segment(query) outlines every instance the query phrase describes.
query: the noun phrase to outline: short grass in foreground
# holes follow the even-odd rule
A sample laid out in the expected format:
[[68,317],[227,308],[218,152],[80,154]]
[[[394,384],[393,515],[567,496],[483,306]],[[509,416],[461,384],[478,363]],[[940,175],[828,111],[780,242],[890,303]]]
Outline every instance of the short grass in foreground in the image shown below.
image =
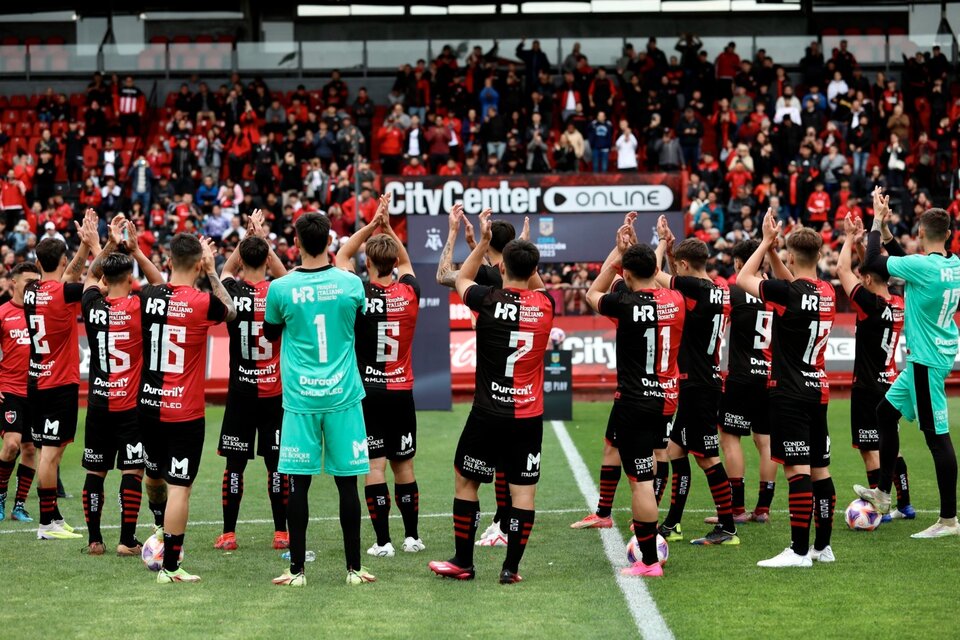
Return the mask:
[[[526,582],[503,588],[495,580],[504,551],[498,548],[477,550],[478,580],[468,584],[435,579],[426,568],[427,561],[452,556],[450,509],[452,498],[452,455],[468,406],[458,404],[453,413],[421,412],[417,469],[421,492],[421,535],[428,547],[424,553],[387,559],[363,558],[380,581],[353,589],[343,584],[344,572],[334,486],[326,477],[314,486],[308,548],[317,551],[317,561],[307,565],[308,586],[302,590],[281,589],[269,583],[286,565],[270,547],[272,532],[262,464],[257,459],[248,465],[237,552],[224,553],[211,548],[219,529],[222,462],[214,452],[223,409],[209,408],[206,450],[194,496],[184,566],[203,577],[202,584],[159,587],[139,560],[82,556],[75,542],[40,542],[32,535],[35,528],[9,521],[0,522],[0,575],[4,580],[0,627],[24,638],[47,637],[51,627],[63,638],[116,638],[163,629],[182,638],[295,636],[436,637],[636,637],[636,630],[595,531],[572,531],[567,525],[588,511],[548,422],[545,430],[542,479],[537,522],[521,571]],[[834,545],[839,563],[806,571],[769,571],[756,568],[755,561],[778,553],[788,542],[785,481],[779,478],[772,524],[742,526],[740,548],[694,548],[685,543],[673,543],[666,578],[649,584],[661,612],[678,638],[755,637],[929,637],[931,629],[954,629],[960,621],[954,601],[957,540],[913,541],[907,535],[929,524],[935,514],[923,512],[916,522],[886,524],[873,534],[849,532],[838,517]],[[830,406],[839,510],[853,498],[848,487],[863,478],[859,456],[849,446],[848,401],[836,401]],[[581,403],[567,428],[595,476],[609,403]],[[915,427],[903,425],[904,447],[913,480],[914,506],[926,510],[936,509],[932,464]],[[68,521],[81,526],[82,428],[77,443],[69,449],[62,478],[75,498],[60,503]],[[701,522],[712,506],[703,476],[695,471],[685,530],[688,539],[708,530]],[[629,490],[622,483],[614,513],[624,537],[628,520]],[[118,518],[114,496],[119,477],[109,477],[105,525],[115,525]],[[754,454],[748,445],[747,506],[755,499]],[[480,494],[484,512],[494,508],[491,488]],[[374,540],[364,512],[363,550]],[[400,519],[391,520],[395,544],[403,537]],[[148,536],[150,516],[144,506],[140,537]],[[108,550],[116,541],[117,529],[104,529]],[[36,498],[31,494],[30,511],[37,512]]]

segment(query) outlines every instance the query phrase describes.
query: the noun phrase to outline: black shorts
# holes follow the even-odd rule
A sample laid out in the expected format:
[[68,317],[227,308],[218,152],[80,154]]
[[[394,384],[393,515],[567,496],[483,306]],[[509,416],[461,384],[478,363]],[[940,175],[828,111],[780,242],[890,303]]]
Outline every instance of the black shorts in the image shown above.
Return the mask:
[[830,440],[827,421],[827,404],[775,395],[770,398],[770,422],[772,426],[771,441],[771,457],[773,461],[786,465],[809,465],[813,468],[827,468],[830,462]]
[[648,481],[654,479],[654,450],[666,448],[668,440],[667,433],[670,416],[665,416],[660,413],[648,411],[622,403],[614,402],[608,421],[606,439],[610,445],[618,449],[625,474],[633,481]]
[[0,437],[7,433],[17,433],[21,435],[21,441],[26,440],[32,443],[32,412],[30,408],[30,404],[25,397],[5,392],[3,402],[0,409],[3,413],[3,418],[0,422]]
[[721,395],[720,390],[707,387],[687,387],[680,390],[677,413],[670,435],[672,441],[697,457],[711,458],[719,455],[719,437],[717,429],[717,421]]
[[52,446],[59,447],[71,443],[75,439],[78,417],[79,385],[71,384],[54,388],[32,390],[29,394],[28,399],[33,409],[32,435],[35,446]]
[[118,412],[112,412],[102,407],[88,407],[85,422],[84,449],[82,467],[90,471],[108,471],[115,468],[122,470],[139,470],[145,468],[144,450],[137,409]]
[[879,433],[876,415],[877,407],[884,398],[884,394],[870,389],[854,386],[851,390],[851,410],[850,415],[852,446],[861,451],[879,451]]
[[769,422],[768,391],[765,383],[745,383],[727,380],[721,402],[719,418],[719,428],[726,433],[739,436],[750,436],[751,432],[763,435],[770,435]]
[[204,442],[205,422],[203,418],[185,422],[162,422],[153,417],[145,417],[141,414],[140,421],[145,451],[146,475],[154,479],[163,479],[171,485],[191,486],[197,477]]
[[363,413],[367,436],[368,451],[370,459],[385,457],[390,460],[403,460],[412,458],[416,454],[417,419],[413,394],[412,390],[401,390],[391,391],[376,390],[368,392],[362,403]]
[[505,472],[507,483],[519,485],[534,485],[539,481],[543,423],[542,416],[530,418],[506,418],[477,412],[473,409],[468,417],[457,447],[454,464],[461,476],[482,483],[489,483],[494,480],[495,470]]
[[228,394],[217,451],[220,456],[254,459],[254,440],[256,440],[256,455],[263,457],[278,457],[281,428],[283,416],[282,396],[260,398],[250,395]]

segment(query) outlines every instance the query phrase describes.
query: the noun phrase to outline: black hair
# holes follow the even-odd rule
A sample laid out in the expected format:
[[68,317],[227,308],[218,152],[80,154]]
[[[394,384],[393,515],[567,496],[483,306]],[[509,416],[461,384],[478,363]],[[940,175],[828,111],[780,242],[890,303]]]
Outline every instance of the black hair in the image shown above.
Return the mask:
[[540,259],[539,249],[532,243],[525,240],[510,240],[503,249],[503,261],[508,277],[515,280],[524,280],[530,278],[536,270]]
[[24,273],[30,273],[39,274],[40,271],[36,264],[32,262],[22,262],[13,266],[7,275],[11,279],[15,278],[15,277]]
[[652,277],[656,271],[657,265],[656,254],[652,247],[646,244],[635,244],[629,247],[622,257],[622,266],[624,271],[628,271],[636,277],[643,279],[647,279]]
[[491,248],[498,252],[503,252],[507,244],[516,238],[516,230],[512,224],[501,220],[496,220],[491,223],[491,233],[492,235],[490,243]]
[[187,270],[193,268],[202,257],[203,250],[199,240],[196,236],[185,233],[178,233],[172,239],[170,243],[170,248],[171,264],[174,270]]
[[295,223],[296,236],[299,240],[301,251],[312,257],[321,256],[326,251],[329,242],[330,222],[326,216],[318,213],[305,213]]
[[746,239],[735,244],[731,252],[732,257],[739,260],[745,264],[748,260],[754,254],[760,243],[756,240],[752,239]]
[[43,272],[50,273],[55,271],[59,268],[61,260],[67,253],[67,248],[63,241],[57,238],[44,238],[37,244],[36,249],[37,261]]
[[133,270],[133,260],[129,255],[119,252],[112,252],[101,261],[104,281],[109,285],[120,284],[127,280]]
[[237,249],[241,260],[244,265],[257,269],[264,265],[269,255],[270,248],[267,242],[262,237],[251,235],[247,235],[239,244]]

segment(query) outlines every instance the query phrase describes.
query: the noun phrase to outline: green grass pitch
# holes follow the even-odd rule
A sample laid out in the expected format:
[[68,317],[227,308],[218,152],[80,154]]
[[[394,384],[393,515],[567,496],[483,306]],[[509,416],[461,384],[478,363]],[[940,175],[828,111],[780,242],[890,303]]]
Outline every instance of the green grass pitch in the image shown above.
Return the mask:
[[[452,556],[451,506],[453,486],[452,455],[469,406],[458,404],[452,413],[421,412],[417,468],[421,497],[421,535],[428,550],[387,559],[363,557],[379,582],[359,587],[346,587],[339,527],[336,518],[336,491],[328,477],[313,485],[307,547],[317,552],[317,561],[307,564],[308,586],[302,590],[281,589],[269,583],[286,565],[270,547],[272,532],[264,469],[259,459],[247,466],[237,552],[225,553],[212,549],[219,530],[222,462],[214,452],[223,408],[209,407],[205,455],[194,492],[185,548],[185,568],[203,577],[201,584],[160,587],[138,559],[81,556],[79,541],[36,541],[34,527],[6,520],[0,523],[0,637],[125,638],[157,633],[179,638],[353,637],[426,638],[637,637],[638,633],[596,531],[572,531],[567,525],[588,511],[550,424],[546,425],[537,521],[521,570],[526,582],[505,588],[495,582],[504,549],[477,549],[477,580],[464,584],[434,578],[426,562]],[[779,638],[895,638],[952,636],[960,623],[960,610],[955,605],[958,540],[915,541],[908,535],[932,523],[938,505],[931,459],[914,424],[901,426],[903,449],[911,473],[913,505],[921,511],[917,521],[888,523],[872,534],[848,531],[841,511],[853,498],[850,486],[865,479],[859,456],[849,445],[848,400],[835,400],[829,408],[838,511],[833,544],[839,562],[806,570],[773,571],[756,568],[755,561],[774,555],[789,543],[785,480],[780,476],[770,525],[743,525],[740,547],[695,548],[684,542],[673,543],[665,579],[647,582],[654,599],[676,638],[758,637]],[[609,403],[578,403],[567,429],[594,476],[597,472]],[[75,498],[60,503],[68,522],[82,526],[82,427],[76,443],[67,450],[62,479]],[[701,473],[695,468],[684,528],[688,540],[709,530],[701,519],[711,511],[710,493]],[[119,515],[114,497],[120,477],[114,472],[108,477],[104,535],[109,551],[117,542]],[[746,491],[748,509],[755,503],[757,479],[753,446],[745,441],[748,464]],[[621,535],[627,535],[629,490],[622,482],[614,511]],[[484,528],[494,507],[492,487],[481,491]],[[144,504],[139,535],[146,539],[151,518]],[[364,508],[363,550],[374,541]],[[391,522],[395,544],[403,535],[396,509]],[[34,493],[27,508],[38,515]],[[951,401],[952,411],[960,411],[960,401]]]

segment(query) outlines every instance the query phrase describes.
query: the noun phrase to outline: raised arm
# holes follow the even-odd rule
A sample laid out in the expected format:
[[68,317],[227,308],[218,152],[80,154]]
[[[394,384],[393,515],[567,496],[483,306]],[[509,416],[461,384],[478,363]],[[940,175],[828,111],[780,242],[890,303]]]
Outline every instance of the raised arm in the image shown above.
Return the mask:
[[[99,285],[101,279],[103,274],[102,265],[103,260],[109,255],[115,251],[118,245],[118,239],[117,224],[124,221],[122,215],[117,215],[111,223],[108,229],[108,242],[96,255],[88,270],[84,283],[84,290]],[[85,235],[90,231],[85,228],[82,233]]]
[[852,256],[855,245],[859,245],[863,235],[862,222],[859,227],[848,215],[844,220],[845,237],[839,257],[837,265],[837,274],[841,284],[848,296],[851,296],[853,291],[859,283],[859,280],[853,272],[852,265]]
[[[463,207],[461,203],[453,204],[448,216],[448,236],[441,253],[436,276],[436,282],[441,285],[446,286],[451,288],[455,288],[458,275],[457,272],[453,267],[452,258],[461,219],[463,218]],[[475,244],[471,249],[475,251],[476,247]]]
[[588,304],[594,311],[599,313],[600,300],[608,293],[615,282],[622,265],[622,254],[633,244],[630,231],[631,227],[625,224],[618,230],[616,244],[605,262],[601,271],[588,290],[586,298]]
[[476,284],[475,279],[490,243],[492,233],[490,218],[493,213],[489,210],[485,210],[480,215],[481,239],[461,267],[456,278],[456,289],[462,300],[468,289]]
[[[415,275],[414,270],[407,251],[403,243],[397,235],[390,223],[386,207],[381,218],[381,232],[389,236],[395,241],[399,248],[397,271],[400,278],[406,275]],[[381,203],[385,200],[388,205],[392,195],[386,194],[381,197]]]
[[126,220],[125,225],[127,236],[125,243],[130,253],[136,261],[141,272],[147,280],[149,284],[160,284],[164,282],[163,275],[150,258],[141,249],[136,237],[138,236],[135,224],[132,221]]
[[75,222],[78,234],[81,240],[81,244],[61,278],[63,283],[75,283],[80,281],[86,261],[92,251],[95,255],[100,253],[99,235],[97,229],[98,217],[94,209],[87,208],[82,224]]
[[234,301],[223,285],[216,271],[215,264],[215,244],[213,240],[207,239],[202,239],[201,242],[203,250],[202,259],[202,265],[210,283],[213,295],[223,303],[227,310],[224,322],[230,322],[236,318],[237,313]]
[[760,298],[760,286],[763,280],[760,271],[764,256],[775,243],[781,228],[782,223],[776,219],[772,209],[768,209],[763,221],[763,236],[760,244],[757,249],[744,265],[737,277],[737,284],[745,291],[751,295]]
[[352,272],[355,272],[353,261],[354,256],[359,252],[361,245],[381,229],[382,223],[386,212],[385,197],[388,203],[390,198],[381,195],[380,203],[372,221],[350,236],[346,242],[340,247],[336,255],[336,266],[341,269]]
[[792,282],[795,278],[789,268],[784,264],[779,255],[777,240],[775,236],[768,250],[767,255],[773,277],[778,279],[790,281]]
[[893,237],[888,227],[887,221],[890,214],[889,207],[889,196],[883,196],[879,187],[873,191],[874,205],[874,217],[871,231],[868,236],[866,255],[864,259],[864,266],[870,271],[888,277],[889,273],[887,269],[887,256],[880,255],[881,243],[887,244],[893,251],[888,250],[888,253],[904,254],[902,249]]
[[[253,234],[262,238],[266,241],[268,236],[267,229],[263,226],[264,216],[260,209],[256,209],[251,215],[248,226],[248,231]],[[280,259],[272,249],[268,253],[266,266],[269,273],[276,279],[287,275],[287,270]]]
[[656,228],[658,237],[658,244],[655,251],[657,262],[658,271],[655,278],[658,284],[662,287],[668,288],[670,284],[671,275],[664,272],[661,268],[665,257],[669,253],[671,257],[670,263],[670,271],[674,272],[675,270],[672,259],[672,233],[670,229],[665,216],[661,215],[658,219]]

